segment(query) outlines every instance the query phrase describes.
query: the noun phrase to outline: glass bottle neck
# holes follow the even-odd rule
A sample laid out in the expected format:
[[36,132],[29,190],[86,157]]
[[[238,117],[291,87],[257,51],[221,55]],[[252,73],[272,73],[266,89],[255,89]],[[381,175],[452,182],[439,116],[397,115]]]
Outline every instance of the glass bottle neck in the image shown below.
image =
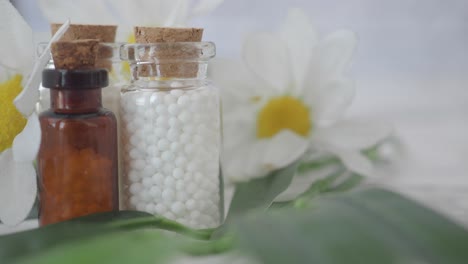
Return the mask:
[[173,80],[188,81],[205,80],[207,76],[207,72],[208,62],[195,62],[187,61],[189,62],[181,61],[183,62],[171,63],[134,63],[130,64],[131,74],[133,81],[141,80],[148,81],[162,81]]
[[102,107],[102,99],[101,88],[96,88],[94,89],[81,89],[77,90],[67,89],[51,89],[50,93],[51,105],[51,109],[57,113],[74,114],[91,113],[99,111]]

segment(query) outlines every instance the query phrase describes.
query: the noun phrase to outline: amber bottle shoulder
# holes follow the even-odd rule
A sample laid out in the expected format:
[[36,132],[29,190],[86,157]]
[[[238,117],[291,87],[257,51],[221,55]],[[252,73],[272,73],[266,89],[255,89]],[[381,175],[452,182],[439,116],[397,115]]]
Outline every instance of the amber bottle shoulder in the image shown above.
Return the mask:
[[116,120],[116,118],[115,114],[111,111],[105,108],[100,108],[100,109],[94,112],[86,113],[64,113],[56,112],[51,109],[49,109],[39,114],[40,119],[44,118],[71,119],[87,119],[99,117],[108,117],[112,120]]

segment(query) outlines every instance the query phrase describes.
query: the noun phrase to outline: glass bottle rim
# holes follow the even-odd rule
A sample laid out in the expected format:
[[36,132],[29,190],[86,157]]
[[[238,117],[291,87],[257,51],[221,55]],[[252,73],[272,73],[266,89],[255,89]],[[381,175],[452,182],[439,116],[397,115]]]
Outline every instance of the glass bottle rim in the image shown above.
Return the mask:
[[130,63],[138,63],[142,64],[147,63],[154,63],[158,64],[161,63],[184,62],[196,62],[201,63],[206,62],[216,56],[216,45],[212,42],[166,42],[164,43],[132,44],[123,44],[120,48],[120,58],[122,61],[126,61]]
[[[207,41],[205,42],[167,42],[161,43],[133,44],[124,42],[104,43],[100,43],[101,47],[105,49],[106,52],[98,53],[98,60],[111,61],[109,62],[116,63],[124,61],[131,63],[156,63],[187,62],[197,62],[201,63],[206,62],[216,56],[216,47],[214,42]],[[37,44],[36,51],[36,57],[38,58],[49,44],[45,42]],[[161,54],[167,54],[162,56]]]

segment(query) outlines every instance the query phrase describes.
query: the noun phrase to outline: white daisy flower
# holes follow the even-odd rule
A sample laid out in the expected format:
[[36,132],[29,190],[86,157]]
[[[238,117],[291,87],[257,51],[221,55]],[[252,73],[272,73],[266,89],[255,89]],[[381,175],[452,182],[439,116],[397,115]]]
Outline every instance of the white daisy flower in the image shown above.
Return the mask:
[[[38,87],[40,80],[40,71],[50,59],[50,52],[46,51],[35,64],[33,54],[34,48],[32,31],[25,21],[8,0],[0,0],[0,35],[6,39],[0,46],[0,110],[2,114],[0,119],[0,220],[5,224],[14,225],[19,223],[26,218],[36,198],[37,188],[36,172],[34,167],[34,163],[40,144],[41,132],[38,118],[34,111],[34,107],[39,97]],[[58,31],[53,40],[57,39],[65,31],[68,23]],[[25,80],[32,68],[32,72],[27,81]]]
[[246,40],[243,47],[244,64],[218,60],[212,67],[212,76],[223,92],[224,141],[225,145],[224,158],[225,175],[232,181],[243,181],[266,175],[270,171],[284,167],[303,156],[305,152],[312,153],[324,153],[337,156],[350,170],[367,175],[371,173],[372,163],[360,152],[373,145],[387,135],[388,131],[386,126],[346,121],[342,119],[344,112],[351,104],[355,90],[353,80],[345,75],[357,43],[356,35],[352,32],[341,30],[319,39],[316,31],[306,15],[301,10],[291,9],[279,32],[273,33],[262,32],[250,35]]
[[2,41],[0,48],[0,70],[2,74],[0,81],[0,110],[2,114],[0,119],[0,220],[6,224],[13,225],[22,221],[30,211],[36,197],[36,174],[33,164],[40,144],[40,128],[37,116],[33,114],[26,118],[18,111],[13,102],[15,98],[22,90],[22,84],[26,75],[30,70],[33,63],[33,36],[30,28],[10,2],[5,0],[0,0],[0,34],[6,41]]

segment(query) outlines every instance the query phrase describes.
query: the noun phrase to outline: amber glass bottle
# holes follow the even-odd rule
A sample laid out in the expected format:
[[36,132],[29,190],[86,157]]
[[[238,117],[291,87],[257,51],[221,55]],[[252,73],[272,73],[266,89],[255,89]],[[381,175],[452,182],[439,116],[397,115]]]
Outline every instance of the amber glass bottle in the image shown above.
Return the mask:
[[40,202],[39,221],[42,226],[93,213],[118,210],[118,170],[117,147],[117,128],[115,116],[112,112],[102,108],[101,97],[101,88],[108,86],[108,73],[105,69],[89,70],[64,70],[46,69],[43,73],[43,86],[51,89],[51,108],[40,114],[40,120],[42,135],[38,159],[39,181],[39,198]]

